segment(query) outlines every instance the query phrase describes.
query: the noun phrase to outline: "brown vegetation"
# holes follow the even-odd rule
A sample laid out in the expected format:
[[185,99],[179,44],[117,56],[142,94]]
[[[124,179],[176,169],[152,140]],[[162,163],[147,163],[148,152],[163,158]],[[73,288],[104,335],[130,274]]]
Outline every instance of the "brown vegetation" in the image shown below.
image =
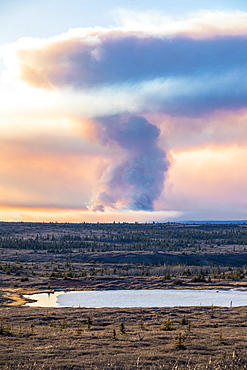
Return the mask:
[[202,307],[181,308],[117,309],[94,309],[68,308],[48,309],[22,306],[21,294],[56,289],[132,289],[155,288],[247,288],[246,261],[247,230],[245,225],[192,225],[188,226],[169,224],[140,225],[62,224],[0,223],[0,369],[101,369],[129,370],[142,369],[196,370],[209,369],[247,369],[247,339],[246,335],[247,321],[247,307],[232,308]]
[[[173,369],[195,369],[204,369],[235,368],[244,369],[247,365],[247,339],[246,335],[247,321],[246,308],[214,308],[214,318],[211,318],[211,307],[199,308],[115,309],[90,309],[68,308],[53,309],[20,307],[6,307],[0,309],[0,345],[1,350],[0,365],[2,369],[30,369],[29,365],[36,369]],[[163,324],[172,321],[172,330],[163,330]],[[191,322],[190,328],[184,322],[184,317]],[[230,367],[218,367],[220,362]],[[140,325],[140,319],[145,327],[145,331]],[[211,367],[207,367],[211,361]]]

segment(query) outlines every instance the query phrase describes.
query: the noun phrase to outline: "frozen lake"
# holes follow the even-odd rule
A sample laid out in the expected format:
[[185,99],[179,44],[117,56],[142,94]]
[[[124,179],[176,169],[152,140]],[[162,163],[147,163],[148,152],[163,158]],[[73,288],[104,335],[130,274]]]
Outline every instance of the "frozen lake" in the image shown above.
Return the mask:
[[34,307],[82,307],[89,308],[112,307],[120,308],[141,307],[175,307],[198,306],[215,306],[228,307],[232,306],[235,307],[247,305],[247,291],[235,290],[212,290],[172,289],[155,289],[151,290],[121,290],[99,291],[79,291],[63,292],[45,293],[29,295],[24,296],[38,301],[26,304],[26,305]]

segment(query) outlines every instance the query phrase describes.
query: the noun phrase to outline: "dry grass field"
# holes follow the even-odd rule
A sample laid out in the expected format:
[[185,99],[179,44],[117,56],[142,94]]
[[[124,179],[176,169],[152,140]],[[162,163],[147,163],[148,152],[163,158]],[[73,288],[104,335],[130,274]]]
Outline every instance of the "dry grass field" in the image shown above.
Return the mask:
[[238,308],[194,307],[196,308],[105,309],[61,308],[54,309],[34,308],[18,306],[0,308],[1,325],[0,346],[1,350],[0,363],[0,369],[122,369],[247,369],[247,311],[245,307]]

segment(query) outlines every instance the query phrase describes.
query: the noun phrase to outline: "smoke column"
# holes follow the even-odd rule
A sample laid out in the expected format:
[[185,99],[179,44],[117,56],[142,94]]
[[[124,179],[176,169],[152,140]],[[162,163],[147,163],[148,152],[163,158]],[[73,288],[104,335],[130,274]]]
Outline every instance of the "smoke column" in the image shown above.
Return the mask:
[[106,206],[119,209],[125,209],[151,211],[153,210],[153,203],[160,195],[163,189],[164,175],[168,168],[169,164],[166,158],[165,152],[158,147],[158,139],[161,131],[154,125],[150,123],[143,117],[133,116],[123,123],[120,116],[114,116],[105,118],[98,119],[96,123],[97,127],[98,138],[101,144],[120,148],[121,154],[111,162],[104,172],[100,180],[100,189],[93,201],[93,210],[104,211]]

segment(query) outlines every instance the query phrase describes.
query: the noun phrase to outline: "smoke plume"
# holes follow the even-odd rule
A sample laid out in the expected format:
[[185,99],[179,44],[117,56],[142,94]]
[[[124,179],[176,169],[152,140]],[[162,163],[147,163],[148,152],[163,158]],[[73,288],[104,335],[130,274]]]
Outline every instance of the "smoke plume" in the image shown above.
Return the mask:
[[97,119],[98,133],[98,138],[103,145],[116,146],[122,149],[119,158],[115,158],[109,165],[104,172],[100,180],[101,188],[94,200],[93,210],[97,210],[104,211],[105,207],[152,211],[153,209],[153,203],[160,195],[163,188],[165,170],[167,171],[169,164],[164,151],[158,147],[159,129],[142,117],[133,116],[123,123],[120,116]]

